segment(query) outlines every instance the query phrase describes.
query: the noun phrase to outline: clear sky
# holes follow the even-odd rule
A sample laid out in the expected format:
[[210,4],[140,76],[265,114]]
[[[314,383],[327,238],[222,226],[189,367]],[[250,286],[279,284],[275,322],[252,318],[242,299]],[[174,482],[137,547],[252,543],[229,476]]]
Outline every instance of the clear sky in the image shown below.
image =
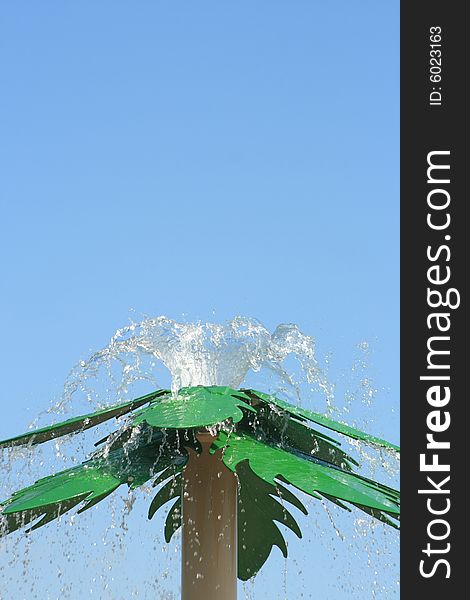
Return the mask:
[[[377,392],[371,412],[376,434],[398,441],[399,301],[399,158],[399,5],[397,1],[336,0],[182,1],[16,1],[0,6],[0,119],[1,283],[0,308],[3,318],[0,370],[3,394],[0,439],[21,432],[32,418],[58,396],[69,369],[92,350],[103,347],[117,328],[145,314],[222,321],[239,314],[257,317],[272,329],[280,322],[294,322],[317,340],[320,361],[329,353],[329,376],[342,395],[350,391],[359,342],[370,342],[365,371]],[[286,592],[277,558],[267,566],[263,585],[254,585],[254,597],[369,598],[365,593],[320,582],[322,596],[310,587],[325,553],[312,536],[304,546],[292,544],[293,553],[312,558],[302,575],[288,575]],[[118,600],[128,596],[121,571],[108,591],[91,596]],[[137,566],[142,580],[158,570],[141,562]],[[369,597],[390,598],[397,592],[379,588]],[[20,598],[23,588],[10,588],[1,599]],[[48,594],[54,599],[56,574],[51,569]],[[69,598],[87,598],[74,587]],[[40,572],[42,553],[38,549],[34,559]],[[376,577],[388,581],[385,567]]]

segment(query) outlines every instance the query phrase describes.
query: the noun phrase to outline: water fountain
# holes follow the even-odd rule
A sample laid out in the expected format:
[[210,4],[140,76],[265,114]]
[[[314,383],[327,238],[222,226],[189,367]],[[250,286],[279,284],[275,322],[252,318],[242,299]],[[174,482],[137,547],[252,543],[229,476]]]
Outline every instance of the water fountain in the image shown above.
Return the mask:
[[[293,325],[280,325],[272,334],[257,320],[237,318],[226,324],[184,324],[163,317],[145,320],[118,331],[108,346],[75,367],[66,383],[64,396],[54,410],[64,412],[76,392],[105,368],[110,375],[120,365],[119,388],[123,394],[134,381],[150,377],[143,361],[161,361],[173,375],[171,389],[159,389],[138,398],[114,405],[0,442],[0,447],[34,447],[45,442],[81,432],[116,418],[125,419],[121,427],[96,443],[99,447],[84,463],[40,480],[2,502],[2,527],[5,534],[29,524],[33,530],[78,506],[80,513],[97,504],[123,484],[134,490],[147,482],[160,487],[149,507],[150,519],[166,502],[173,502],[165,522],[165,537],[167,541],[182,527],[182,596],[184,600],[212,597],[236,598],[236,579],[249,580],[259,571],[276,544],[287,557],[287,547],[277,523],[285,526],[300,537],[301,531],[287,505],[306,513],[306,508],[292,488],[349,511],[350,505],[393,527],[399,515],[399,494],[392,488],[355,473],[358,464],[331,435],[335,433],[360,443],[395,453],[398,447],[324,415],[285,401],[281,395],[295,396],[295,385],[282,364],[289,354],[299,359],[307,380],[322,390],[330,404],[331,390],[315,359],[314,341]],[[262,368],[269,370],[283,383],[275,394],[241,386],[249,370],[257,372]]]

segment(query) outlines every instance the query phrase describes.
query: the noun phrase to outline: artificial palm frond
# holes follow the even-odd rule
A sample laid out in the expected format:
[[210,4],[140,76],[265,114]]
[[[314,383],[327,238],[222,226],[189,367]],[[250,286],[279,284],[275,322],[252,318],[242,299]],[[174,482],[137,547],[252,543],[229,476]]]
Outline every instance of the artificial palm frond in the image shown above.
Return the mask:
[[0,448],[4,448],[25,445],[34,445],[52,440],[59,437],[87,430],[113,418],[117,418],[131,412],[147,403],[152,401],[159,396],[169,392],[166,390],[157,390],[157,391],[129,402],[118,404],[86,415],[82,415],[53,425],[31,431],[15,437],[0,441]]
[[369,443],[373,445],[390,449],[399,452],[399,447],[385,440],[376,437],[320,414],[303,408],[292,405],[280,399],[275,396],[262,393],[255,390],[242,390],[254,399],[262,402],[269,406],[278,408],[292,416],[318,424],[326,428],[354,439]]
[[325,495],[360,506],[364,506],[396,517],[400,514],[399,505],[399,493],[388,487],[320,460],[312,456],[307,459],[304,455],[291,452],[258,440],[252,435],[242,432],[228,434],[221,431],[213,445],[214,449],[223,449],[223,463],[234,472],[241,461],[248,460],[251,468],[259,477],[274,485],[279,481],[283,481],[316,498],[320,498],[320,494]]
[[7,534],[42,517],[31,529],[34,529],[58,517],[81,503],[79,513],[96,504],[114,491],[121,485],[126,484],[133,490],[153,478],[155,474],[174,464],[183,465],[188,458],[184,447],[177,448],[164,442],[163,432],[154,431],[152,437],[142,435],[134,445],[120,447],[108,452],[97,451],[81,465],[41,479],[30,486],[14,493],[7,501],[0,503],[1,510],[0,517],[4,517],[3,528],[0,522],[0,533]]

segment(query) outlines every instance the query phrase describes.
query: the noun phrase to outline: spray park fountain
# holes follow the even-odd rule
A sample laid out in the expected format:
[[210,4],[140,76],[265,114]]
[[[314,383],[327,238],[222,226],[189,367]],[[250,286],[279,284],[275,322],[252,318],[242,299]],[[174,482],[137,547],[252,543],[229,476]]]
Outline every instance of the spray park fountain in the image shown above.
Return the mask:
[[[217,597],[236,598],[236,580],[252,581],[276,545],[287,556],[284,527],[299,537],[303,534],[292,513],[307,514],[305,498],[313,497],[311,513],[316,504],[323,506],[336,534],[341,537],[329,505],[341,512],[353,511],[367,515],[359,522],[396,527],[399,510],[399,495],[394,489],[358,472],[358,461],[337,442],[340,436],[370,467],[375,460],[367,451],[378,453],[380,464],[393,471],[398,449],[386,441],[364,433],[322,413],[301,408],[297,381],[285,364],[292,357],[296,358],[305,383],[324,398],[328,414],[334,410],[332,389],[317,362],[313,340],[293,325],[279,325],[272,334],[258,321],[239,317],[224,325],[205,323],[181,324],[161,316],[118,330],[108,346],[74,368],[67,380],[63,396],[50,412],[65,414],[80,395],[87,406],[86,414],[50,426],[40,427],[0,443],[9,450],[6,460],[9,473],[15,473],[9,487],[14,493],[2,503],[1,527],[6,535],[24,527],[35,529],[58,518],[76,526],[86,515],[72,514],[78,506],[78,513],[95,506],[120,486],[129,490],[122,513],[121,530],[127,532],[126,515],[131,515],[137,487],[149,495],[148,518],[161,514],[160,507],[171,505],[163,526],[166,545],[181,535],[181,583],[183,600]],[[20,490],[13,465],[26,461],[32,470],[38,461],[48,467],[47,446],[54,447],[55,457],[70,467]],[[80,433],[98,447],[82,465],[84,453],[78,453],[76,444],[67,452],[67,443],[75,443]],[[120,429],[107,431],[99,440],[90,437],[89,430],[119,417]],[[161,389],[154,377],[163,364],[171,374],[171,389]],[[260,387],[248,383],[249,376],[264,373],[267,378]],[[173,597],[162,591],[150,597]],[[114,508],[113,529],[119,510]],[[136,398],[135,390],[146,392]]]

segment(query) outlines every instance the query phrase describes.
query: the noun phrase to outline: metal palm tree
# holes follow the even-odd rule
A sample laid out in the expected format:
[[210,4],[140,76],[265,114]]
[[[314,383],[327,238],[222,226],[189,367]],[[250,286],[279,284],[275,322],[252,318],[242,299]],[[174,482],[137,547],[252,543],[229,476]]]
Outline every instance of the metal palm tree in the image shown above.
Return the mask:
[[182,596],[184,600],[217,597],[233,600],[236,596],[236,578],[247,581],[259,571],[275,544],[287,557],[287,545],[277,523],[285,526],[301,537],[300,528],[288,509],[288,504],[306,514],[307,510],[299,498],[286,488],[288,484],[315,498],[327,500],[348,511],[351,505],[394,527],[399,517],[399,495],[398,491],[353,472],[359,464],[340,447],[340,443],[325,433],[325,429],[378,446],[399,451],[394,445],[324,416],[289,404],[278,398],[254,390],[215,386],[181,388],[176,396],[168,390],[159,390],[130,402],[117,405],[0,442],[0,447],[39,444],[58,437],[81,432],[116,417],[131,413],[131,419],[120,429],[96,443],[98,449],[81,465],[49,476],[15,493],[0,505],[3,534],[29,524],[32,531],[79,505],[82,513],[125,484],[134,489],[149,481],[159,488],[149,507],[149,519],[164,504],[173,501],[165,521],[165,537],[168,542],[182,525]]

